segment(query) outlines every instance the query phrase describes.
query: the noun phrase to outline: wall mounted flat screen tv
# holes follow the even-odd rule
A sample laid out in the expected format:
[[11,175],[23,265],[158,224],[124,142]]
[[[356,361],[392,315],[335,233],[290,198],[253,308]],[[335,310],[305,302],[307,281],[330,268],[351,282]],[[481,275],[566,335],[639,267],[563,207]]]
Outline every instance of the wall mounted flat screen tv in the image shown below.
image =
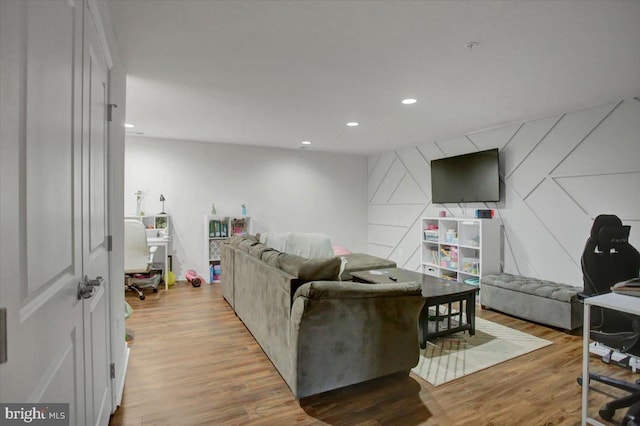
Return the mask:
[[498,148],[439,159],[431,161],[431,171],[432,203],[457,203],[480,202],[499,201],[499,159]]

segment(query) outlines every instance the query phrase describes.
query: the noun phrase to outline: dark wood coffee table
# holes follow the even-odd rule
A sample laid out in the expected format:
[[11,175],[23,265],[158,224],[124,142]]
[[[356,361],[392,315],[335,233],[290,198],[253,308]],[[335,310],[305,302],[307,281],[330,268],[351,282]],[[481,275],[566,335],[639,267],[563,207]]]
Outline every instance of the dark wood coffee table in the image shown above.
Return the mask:
[[[470,336],[475,334],[475,300],[478,287],[399,268],[384,269],[360,271],[352,273],[354,281],[372,284],[415,281],[422,285],[422,295],[425,299],[425,303],[421,311],[418,323],[420,342],[420,348],[425,349],[427,340],[461,331],[469,331]],[[452,309],[452,304],[459,303],[457,310]],[[465,317],[463,317],[463,304],[464,306]]]

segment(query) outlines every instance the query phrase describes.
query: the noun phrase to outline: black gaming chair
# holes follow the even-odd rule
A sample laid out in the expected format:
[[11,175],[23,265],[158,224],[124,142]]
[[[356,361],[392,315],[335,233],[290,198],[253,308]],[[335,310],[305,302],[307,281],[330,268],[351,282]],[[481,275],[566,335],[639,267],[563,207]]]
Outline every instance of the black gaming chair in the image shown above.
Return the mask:
[[[640,254],[628,241],[630,226],[624,226],[616,215],[599,215],[594,222],[581,259],[584,282],[584,298],[611,292],[611,287],[616,283],[638,277],[640,272]],[[624,353],[640,356],[640,318],[616,311],[603,308],[592,307],[592,316],[590,338],[595,341]],[[599,414],[604,420],[611,420],[616,409],[630,407],[623,421],[623,425],[640,425],[640,382],[631,383],[591,373],[590,379],[630,392],[627,396],[609,402],[600,409]]]

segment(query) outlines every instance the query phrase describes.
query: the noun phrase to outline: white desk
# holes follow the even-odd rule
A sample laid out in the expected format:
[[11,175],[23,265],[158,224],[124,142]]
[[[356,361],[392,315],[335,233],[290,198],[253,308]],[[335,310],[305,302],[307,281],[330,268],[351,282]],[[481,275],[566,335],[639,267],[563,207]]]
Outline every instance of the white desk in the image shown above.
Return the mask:
[[147,243],[149,247],[164,247],[164,261],[163,276],[163,280],[165,284],[165,290],[168,290],[168,258],[169,246],[171,238],[167,236],[155,237],[151,237],[147,236]]
[[588,417],[589,365],[589,352],[590,328],[591,306],[601,307],[640,316],[640,298],[612,293],[608,293],[602,295],[586,298],[584,302],[583,345],[583,362],[582,385],[582,426],[589,424],[594,425],[607,426],[593,418]]

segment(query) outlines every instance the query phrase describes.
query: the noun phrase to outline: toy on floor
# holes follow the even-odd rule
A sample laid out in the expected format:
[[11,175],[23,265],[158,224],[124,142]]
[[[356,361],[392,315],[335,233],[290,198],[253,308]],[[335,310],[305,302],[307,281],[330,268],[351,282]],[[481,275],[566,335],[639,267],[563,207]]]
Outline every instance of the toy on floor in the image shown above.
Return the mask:
[[176,280],[176,276],[174,272],[172,270],[172,257],[170,254],[168,257],[169,262],[169,266],[168,271],[163,277],[168,286],[172,286],[175,284]]
[[198,275],[196,271],[192,269],[188,269],[190,270],[187,270],[185,275],[188,282],[190,282],[193,287],[200,287],[202,283],[203,281],[204,283],[204,278]]

